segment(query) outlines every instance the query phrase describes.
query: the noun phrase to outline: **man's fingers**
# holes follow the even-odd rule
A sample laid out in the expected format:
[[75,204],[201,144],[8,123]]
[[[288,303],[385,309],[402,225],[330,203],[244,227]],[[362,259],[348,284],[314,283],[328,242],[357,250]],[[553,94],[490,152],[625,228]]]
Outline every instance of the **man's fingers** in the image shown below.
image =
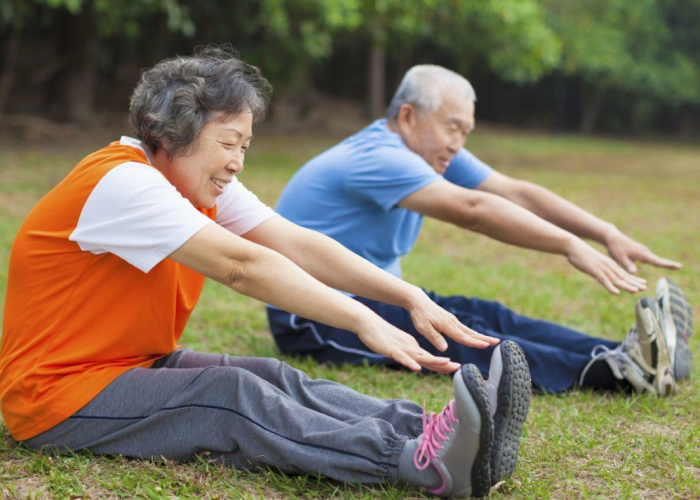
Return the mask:
[[638,260],[660,267],[671,269],[679,269],[683,265],[678,262],[672,261],[668,259],[662,258],[652,252],[648,252],[650,253],[640,256],[639,256]]
[[633,274],[637,272],[637,268],[635,264],[630,259],[626,254],[622,254],[616,259],[621,266],[628,272]]
[[636,293],[642,291],[646,289],[646,285],[636,280],[631,279],[627,276],[618,274],[616,276],[614,273],[611,279],[614,285],[628,292],[632,293]]
[[622,274],[611,271],[608,275],[612,284],[618,288],[630,293],[636,293],[645,289],[646,287],[643,283],[633,280]]
[[646,290],[646,280],[637,276],[631,274],[626,271],[619,265],[610,259],[606,259],[608,263],[607,269],[604,270],[605,274],[609,277],[614,285],[630,293],[635,293]]
[[616,288],[608,277],[604,272],[601,271],[593,275],[595,279],[599,281],[611,294],[617,295],[621,292]]

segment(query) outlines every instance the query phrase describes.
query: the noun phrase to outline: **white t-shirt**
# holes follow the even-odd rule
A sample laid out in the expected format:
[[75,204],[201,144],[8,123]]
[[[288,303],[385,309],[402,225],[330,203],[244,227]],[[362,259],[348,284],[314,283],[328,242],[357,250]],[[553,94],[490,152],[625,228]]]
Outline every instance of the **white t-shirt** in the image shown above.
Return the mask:
[[[148,271],[176,250],[202,228],[213,221],[199,211],[175,189],[160,172],[151,166],[136,162],[126,162],[108,172],[95,187],[83,207],[77,226],[69,240],[77,242],[82,250],[98,254],[109,252],[118,256],[144,272]],[[217,200],[216,223],[237,235],[241,236],[277,214],[234,178]],[[145,152],[138,141],[123,136],[121,143],[138,148]]]

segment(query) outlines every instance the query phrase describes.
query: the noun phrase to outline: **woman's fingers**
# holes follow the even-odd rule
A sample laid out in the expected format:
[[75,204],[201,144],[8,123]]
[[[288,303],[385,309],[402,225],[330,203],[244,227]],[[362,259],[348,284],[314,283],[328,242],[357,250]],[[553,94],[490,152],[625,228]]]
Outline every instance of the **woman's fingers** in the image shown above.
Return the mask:
[[[457,325],[460,330],[465,336],[465,342],[475,342],[480,341],[479,346],[481,349],[481,343],[486,343],[485,347],[497,344],[501,341],[497,338],[496,338],[482,334],[468,327],[455,318]],[[476,347],[478,346],[470,343],[471,346]]]
[[434,346],[441,351],[445,351],[448,347],[446,342],[443,336],[433,325],[431,321],[420,322],[414,321],[414,325],[418,331],[420,333]]
[[443,309],[436,304],[432,303],[432,306],[424,318],[417,314],[414,318],[414,325],[418,331],[432,343],[435,347],[441,351],[446,350],[448,346],[447,342],[444,337],[444,335],[464,345],[482,349],[498,343],[498,339],[481,334],[462,324],[455,315]]
[[[435,356],[423,349],[413,342],[403,339],[397,339],[390,357],[414,371],[418,371],[421,367],[441,373],[451,373],[458,369],[460,365],[451,361],[449,358]],[[414,339],[406,334],[402,334],[407,336],[413,341]]]

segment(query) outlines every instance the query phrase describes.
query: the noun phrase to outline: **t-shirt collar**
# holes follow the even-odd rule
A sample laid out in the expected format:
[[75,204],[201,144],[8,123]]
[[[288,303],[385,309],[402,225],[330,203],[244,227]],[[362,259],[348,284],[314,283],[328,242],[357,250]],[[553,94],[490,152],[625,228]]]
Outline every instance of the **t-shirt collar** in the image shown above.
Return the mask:
[[119,142],[121,146],[122,145],[133,147],[140,150],[145,154],[146,158],[151,165],[153,164],[148,153],[147,149],[143,146],[142,142],[136,139],[126,136],[122,136]]

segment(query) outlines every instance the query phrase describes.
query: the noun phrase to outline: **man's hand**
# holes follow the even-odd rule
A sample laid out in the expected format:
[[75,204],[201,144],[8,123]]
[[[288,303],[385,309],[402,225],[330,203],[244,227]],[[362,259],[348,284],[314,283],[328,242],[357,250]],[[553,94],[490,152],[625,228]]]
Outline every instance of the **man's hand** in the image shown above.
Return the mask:
[[668,269],[675,270],[681,268],[681,264],[658,256],[650,250],[646,246],[627,236],[615,228],[606,238],[605,243],[611,257],[630,273],[637,273],[637,268],[633,261],[643,262]]
[[430,299],[421,289],[417,289],[413,299],[407,308],[411,316],[415,328],[439,350],[443,351],[447,349],[447,343],[443,336],[443,334],[464,345],[481,349],[497,344],[500,340],[479,333],[469,328],[460,322],[455,315],[445,310]]
[[444,374],[452,373],[458,369],[460,364],[451,362],[449,358],[434,356],[420,347],[415,338],[391,325],[374,314],[370,314],[358,327],[355,333],[366,346],[375,352],[391,358],[413,371],[419,371],[423,367]]
[[614,294],[619,294],[619,289],[632,293],[646,290],[646,282],[644,279],[631,275],[610,258],[602,254],[581,240],[576,238],[567,254],[567,258],[571,265],[583,272],[590,275],[600,282],[608,291]]

